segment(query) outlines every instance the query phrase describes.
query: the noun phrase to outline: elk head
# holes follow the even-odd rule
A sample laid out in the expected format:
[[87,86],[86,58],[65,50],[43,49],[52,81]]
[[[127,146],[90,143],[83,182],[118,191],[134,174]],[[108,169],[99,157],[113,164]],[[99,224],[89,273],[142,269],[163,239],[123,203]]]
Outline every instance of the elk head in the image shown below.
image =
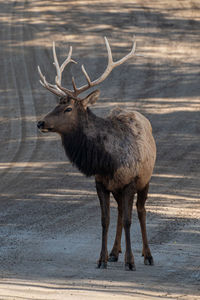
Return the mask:
[[66,133],[72,131],[78,125],[80,118],[87,110],[88,105],[94,104],[98,98],[100,93],[98,89],[94,91],[84,98],[79,98],[80,94],[104,81],[114,68],[120,65],[130,58],[134,56],[136,44],[137,43],[133,42],[133,46],[131,51],[125,56],[121,59],[115,62],[113,61],[112,54],[110,46],[106,37],[105,38],[105,42],[108,54],[108,63],[106,68],[104,72],[100,77],[93,81],[92,82],[90,78],[83,65],[82,66],[82,71],[86,79],[87,84],[82,86],[78,88],[75,83],[74,77],[72,77],[72,82],[73,90],[69,90],[61,85],[62,75],[64,69],[70,62],[77,63],[71,58],[72,52],[72,46],[69,51],[68,56],[61,66],[59,66],[55,48],[55,44],[53,41],[53,49],[54,65],[56,69],[57,74],[55,78],[55,84],[51,84],[47,82],[45,77],[42,73],[38,65],[38,70],[40,77],[40,83],[48,90],[60,98],[59,103],[55,108],[55,109],[48,114],[41,120],[37,124],[38,128],[43,132],[56,132],[60,134]]

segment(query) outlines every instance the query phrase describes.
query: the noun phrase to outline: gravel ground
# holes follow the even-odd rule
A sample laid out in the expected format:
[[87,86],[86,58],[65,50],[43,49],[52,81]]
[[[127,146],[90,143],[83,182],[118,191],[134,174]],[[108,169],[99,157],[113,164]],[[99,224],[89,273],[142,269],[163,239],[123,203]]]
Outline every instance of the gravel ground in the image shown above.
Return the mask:
[[[200,178],[199,166],[200,102],[199,52],[200,46],[200,5],[199,0],[150,1],[144,0],[133,1],[129,0],[57,1],[32,1],[0,1],[1,43],[0,50],[1,64],[0,89],[0,136],[1,140],[0,177],[1,206],[0,217],[0,299],[6,300],[15,299],[108,299],[178,299],[191,300],[200,298],[200,218]],[[48,80],[54,80],[55,73],[52,64],[52,40],[56,41],[58,55],[64,60],[70,43],[73,47],[74,59],[80,63],[64,75],[67,87],[73,73],[81,86],[84,79],[79,67],[83,62],[93,79],[103,72],[107,62],[106,53],[103,36],[107,36],[112,47],[114,59],[119,59],[129,51],[133,33],[137,40],[137,53],[142,55],[117,68],[100,87],[101,98],[92,110],[100,116],[105,116],[116,104],[131,110],[138,110],[150,119],[158,149],[156,166],[151,182],[149,198],[147,204],[147,223],[150,245],[156,266],[144,266],[141,254],[141,238],[138,219],[134,207],[131,235],[137,272],[125,272],[123,265],[124,241],[122,245],[122,255],[117,263],[109,263],[107,270],[97,270],[96,266],[101,244],[101,233],[100,210],[93,179],[82,176],[68,161],[62,148],[59,136],[52,134],[43,135],[36,130],[36,121],[56,105],[55,97],[43,89],[38,82],[37,65],[48,75]],[[116,217],[117,211],[115,201],[111,199],[111,221],[108,244],[110,250],[115,235]]]

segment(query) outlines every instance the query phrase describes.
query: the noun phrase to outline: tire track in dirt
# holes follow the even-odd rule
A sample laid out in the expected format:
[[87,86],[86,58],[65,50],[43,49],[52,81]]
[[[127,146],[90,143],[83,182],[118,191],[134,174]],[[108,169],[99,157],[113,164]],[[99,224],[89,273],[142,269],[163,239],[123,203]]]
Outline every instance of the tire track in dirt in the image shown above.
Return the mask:
[[[5,170],[1,174],[2,192],[7,189],[10,184],[14,181],[16,181],[19,176],[24,170],[34,155],[35,150],[37,142],[33,139],[31,143],[31,147],[28,147],[26,139],[33,134],[34,127],[35,129],[35,136],[37,136],[36,126],[31,126],[31,122],[27,119],[31,117],[35,119],[35,125],[36,123],[36,115],[33,95],[32,90],[30,83],[30,76],[28,72],[27,65],[25,60],[23,43],[24,39],[24,26],[16,27],[12,25],[16,23],[17,18],[23,19],[23,9],[21,9],[21,13],[19,16],[19,11],[16,16],[17,2],[14,2],[10,9],[10,13],[11,17],[7,31],[7,36],[10,41],[12,40],[12,35],[19,38],[18,42],[21,45],[18,48],[20,52],[20,70],[18,69],[18,65],[15,60],[15,56],[13,56],[13,46],[11,42],[9,45],[10,49],[7,50],[10,56],[12,79],[14,84],[15,98],[17,99],[12,99],[15,103],[18,108],[18,120],[20,127],[14,153],[12,153],[13,157],[11,158],[9,163]],[[16,125],[11,122],[11,137],[10,135],[11,140],[15,138],[16,140]],[[21,163],[22,162],[23,167],[18,167],[18,162]],[[25,2],[20,3],[20,7],[25,6]],[[7,63],[4,67],[7,68]],[[9,81],[7,81],[8,85],[9,87]],[[11,146],[13,151],[12,144]]]
[[[147,203],[152,213],[147,213],[150,242],[156,263],[154,269],[143,266],[141,255],[141,241],[139,225],[134,212],[131,234],[137,268],[137,274],[125,273],[123,269],[123,255],[117,264],[110,264],[107,272],[95,271],[95,262],[98,257],[100,248],[100,210],[97,198],[94,194],[87,198],[77,194],[73,196],[73,190],[79,189],[86,193],[86,189],[93,190],[82,177],[72,176],[65,179],[64,174],[60,183],[58,166],[54,171],[54,177],[50,178],[48,185],[50,197],[40,194],[36,196],[42,198],[34,203],[35,194],[31,194],[30,198],[26,197],[8,209],[3,209],[1,213],[1,233],[2,245],[1,252],[3,276],[16,278],[17,283],[13,286],[18,287],[18,277],[36,279],[41,282],[47,282],[44,294],[44,299],[49,299],[46,290],[50,290],[48,281],[59,282],[55,289],[59,294],[61,289],[69,293],[70,288],[80,291],[87,291],[86,297],[93,292],[103,291],[105,300],[110,295],[121,296],[123,300],[128,294],[137,299],[138,294],[141,299],[153,297],[169,298],[176,299],[180,297],[187,299],[187,292],[194,287],[192,279],[197,281],[199,277],[197,270],[198,258],[194,259],[193,255],[198,252],[194,241],[199,223],[191,215],[187,217],[187,207],[184,214],[177,212],[170,215],[165,208],[169,208],[175,204],[185,207],[184,200],[175,199],[170,203],[169,198],[165,203],[154,197],[154,193],[176,195],[175,189],[179,197],[183,193],[180,189],[191,187],[186,179],[168,180],[163,184],[159,174],[178,175],[187,173],[193,167],[193,176],[198,173],[198,167],[187,161],[192,153],[197,160],[195,154],[196,144],[189,144],[184,148],[180,148],[182,144],[176,144],[176,153],[171,155],[169,145],[175,144],[176,138],[169,133],[175,132],[174,127],[186,126],[184,122],[184,116],[177,115],[177,119],[174,124],[175,117],[165,116],[165,127],[162,123],[162,115],[149,113],[158,139],[159,155],[156,170],[158,174],[152,181],[152,196]],[[13,162],[24,162],[23,166],[14,175],[12,170],[17,169],[15,165],[6,172],[2,187],[7,178],[7,185],[16,180],[18,185],[15,192],[26,187],[21,182],[27,177],[23,172],[30,160],[37,161],[42,157],[39,151],[46,149],[38,139],[31,140],[33,145],[27,144],[27,139],[37,135],[35,125],[27,122],[27,115],[35,118],[35,110],[32,92],[34,85],[31,76],[27,57],[22,54],[20,60],[23,71],[17,78],[16,84],[16,97],[19,103],[19,114],[22,129],[18,147],[15,152]],[[162,99],[170,85],[176,95],[177,91],[175,84],[179,85],[182,79],[177,78],[173,84],[170,77],[167,82],[156,83],[157,69],[153,70],[151,79],[152,57],[147,59],[144,71],[148,69],[147,76],[138,79],[141,85],[137,90],[135,95],[151,101],[151,93]],[[20,34],[20,51],[27,50],[21,45],[27,37],[31,40],[31,32],[23,25],[20,29],[20,33],[12,27],[11,22],[9,29],[13,34]],[[123,85],[123,91],[117,96],[130,99],[131,94],[126,82],[120,82],[118,89]],[[109,233],[109,250],[112,245],[115,231],[115,222],[112,216]],[[145,23],[151,13],[151,9],[144,14],[141,9],[137,19]],[[19,73],[15,57],[10,57],[13,76]],[[143,100],[138,104],[138,108],[148,113]],[[36,111],[45,113],[46,106],[41,103],[41,107],[36,107]],[[50,164],[55,158],[58,150],[53,146],[54,156],[48,158]],[[116,218],[116,204],[112,201],[112,215]],[[60,5],[57,1],[54,12],[58,21],[60,17],[56,10]],[[23,1],[20,17],[23,18],[23,7],[31,2]],[[189,245],[188,238],[191,238],[191,249],[178,250]],[[161,19],[157,18],[154,22],[156,27],[160,27]],[[164,208],[161,213],[156,211],[156,205]],[[178,160],[172,170],[165,168],[174,164],[174,160]],[[40,59],[46,61],[49,54],[45,53]],[[56,192],[51,188],[55,180],[57,188]],[[35,185],[42,175],[42,169],[35,181]],[[31,55],[36,55],[36,50],[32,48]],[[67,165],[66,172],[74,170]],[[110,86],[105,84],[105,89],[109,92]],[[195,130],[191,125],[187,132]],[[30,297],[33,289],[30,285],[29,293]],[[28,89],[23,89],[25,82]],[[195,286],[194,293],[199,292]],[[45,8],[40,1],[41,9]],[[98,63],[94,62],[98,71]],[[13,19],[17,18],[14,11]],[[83,26],[82,34],[86,33]],[[68,200],[64,201],[65,193]],[[30,186],[29,193],[34,188]],[[162,26],[165,30],[166,22]],[[168,25],[166,33],[170,30]],[[67,191],[64,186],[69,186]],[[15,6],[19,5],[16,0]],[[62,186],[63,192],[59,190]],[[171,46],[167,45],[166,50]],[[47,176],[47,172],[42,176]],[[63,280],[64,284],[59,283]]]
[[[6,102],[7,107],[13,107],[13,102],[17,99],[17,101],[19,97],[15,73],[12,52],[11,41],[12,17],[11,12],[8,18],[9,25],[5,26],[6,30],[3,31],[4,35],[3,38],[4,42],[7,38],[6,50],[9,55],[8,59],[4,52],[3,55],[3,66],[5,77],[4,76],[5,82],[1,84],[9,91],[5,94]],[[14,149],[12,143],[8,144],[6,151],[2,151],[2,155],[6,154],[5,155],[5,162],[7,156],[8,158],[8,153],[12,152],[12,156],[10,160],[10,166],[15,160],[16,153],[20,150],[19,149],[22,138],[22,128],[20,116],[21,114],[21,109],[18,101],[15,103],[15,118],[13,119],[18,119],[20,123],[20,126],[16,127],[14,121],[7,122],[7,126],[10,128],[7,133],[4,127],[5,133],[5,138],[8,133],[9,137],[8,140],[15,140],[16,143]],[[9,115],[8,119],[12,120],[13,114],[13,110],[9,109]],[[2,177],[9,169],[9,168],[4,172],[2,172]],[[12,95],[10,95],[10,90],[12,91]],[[11,73],[11,79],[9,75],[10,75]],[[4,161],[4,159],[1,160]]]

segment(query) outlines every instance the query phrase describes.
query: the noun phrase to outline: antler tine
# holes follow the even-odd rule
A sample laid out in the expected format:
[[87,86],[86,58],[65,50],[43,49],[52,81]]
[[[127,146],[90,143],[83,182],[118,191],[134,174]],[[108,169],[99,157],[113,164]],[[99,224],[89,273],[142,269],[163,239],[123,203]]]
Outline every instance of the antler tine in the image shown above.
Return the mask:
[[108,54],[108,65],[106,69],[100,78],[96,80],[97,84],[103,81],[110,73],[114,68],[120,65],[133,56],[136,48],[136,43],[133,36],[133,45],[131,51],[125,56],[121,59],[115,62],[113,60],[112,56],[112,52],[108,41],[106,37],[104,37]]
[[85,85],[79,88],[75,88],[76,95],[78,95],[91,87],[95,86],[99,84],[104,81],[114,68],[120,65],[133,56],[134,56],[135,51],[136,47],[136,43],[134,39],[133,40],[133,45],[131,51],[125,56],[119,60],[115,62],[113,60],[112,56],[112,52],[108,41],[106,37],[104,37],[105,42],[108,55],[108,63],[106,68],[104,72],[100,77],[93,81],[91,81],[89,76],[85,69],[85,68],[82,64],[82,71],[85,76],[87,81],[87,85]]
[[47,82],[45,77],[42,73],[40,68],[38,65],[38,70],[41,80],[39,81],[43,87],[44,87],[50,91],[51,92],[55,94],[55,95],[60,97],[66,95],[62,92],[64,91],[58,90],[58,88],[56,86],[51,84]]
[[67,59],[63,62],[60,68],[62,73],[66,65],[70,62],[77,64],[77,62],[72,59],[71,60],[72,52],[72,46],[70,46],[70,48]]
[[84,74],[88,83],[88,86],[91,86],[91,81],[89,76],[85,69],[84,65],[81,66],[82,71]]
[[60,82],[61,82],[61,76],[60,69],[56,53],[55,44],[54,40],[53,42],[53,55],[54,61],[53,63],[56,69],[57,74],[55,78],[55,82],[56,80]]
[[74,91],[72,91],[61,86],[62,76],[62,72],[63,72],[65,67],[71,62],[76,64],[78,63],[71,58],[72,52],[72,46],[70,46],[69,52],[67,57],[64,61],[60,67],[59,65],[56,52],[55,46],[55,42],[53,42],[53,48],[54,66],[55,64],[57,74],[55,78],[56,86],[57,86],[59,90],[63,91],[66,94],[64,95],[68,95],[73,98],[76,99],[75,84],[72,78],[72,82],[74,87]]
[[64,61],[60,67],[59,65],[56,52],[55,46],[55,42],[53,42],[53,50],[54,64],[56,68],[57,74],[57,80],[55,81],[58,81],[60,85],[61,84],[62,76],[62,72],[63,72],[65,67],[71,62],[77,64],[77,62],[72,59],[71,60],[72,50],[72,46],[70,46],[69,52],[67,57]]
[[113,64],[112,52],[108,41],[106,37],[104,37],[105,42],[108,54],[108,66]]
[[134,35],[133,38],[133,45],[131,51],[125,56],[121,59],[115,62],[113,62],[114,67],[113,68],[120,65],[133,56],[134,56],[136,48],[136,43]]

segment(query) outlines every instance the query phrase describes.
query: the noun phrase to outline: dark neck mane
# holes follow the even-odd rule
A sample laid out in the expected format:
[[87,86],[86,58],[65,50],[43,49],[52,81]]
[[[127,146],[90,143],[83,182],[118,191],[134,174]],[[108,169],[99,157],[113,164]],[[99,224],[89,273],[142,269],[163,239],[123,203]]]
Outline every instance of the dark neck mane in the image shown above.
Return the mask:
[[[93,137],[89,137],[85,134],[83,130],[84,126],[89,126],[92,118],[92,125],[94,125],[95,120],[100,119],[94,115],[89,111],[88,112],[89,116],[87,116],[87,122],[83,122],[75,129],[69,134],[62,134],[62,142],[66,153],[71,162],[83,173],[87,176],[97,175],[95,174],[102,175],[112,177],[117,168],[117,163],[105,149],[104,145],[103,140],[98,134]],[[88,117],[90,120],[88,122]]]

